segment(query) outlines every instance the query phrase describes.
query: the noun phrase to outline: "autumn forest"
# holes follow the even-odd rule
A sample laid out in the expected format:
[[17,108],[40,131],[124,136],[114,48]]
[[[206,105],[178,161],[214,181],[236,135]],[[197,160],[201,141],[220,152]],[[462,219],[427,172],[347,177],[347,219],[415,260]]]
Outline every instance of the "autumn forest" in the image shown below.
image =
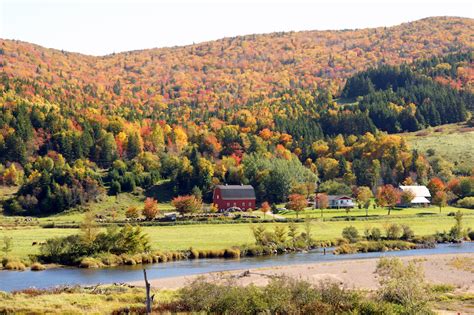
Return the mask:
[[186,46],[126,52],[97,57],[46,48],[20,41],[0,40],[0,182],[5,185],[20,185],[18,192],[4,203],[5,211],[16,214],[46,214],[60,212],[78,205],[99,200],[102,195],[133,191],[138,187],[148,190],[161,180],[169,180],[172,196],[195,194],[210,202],[213,186],[221,183],[254,185],[258,202],[285,202],[292,193],[307,195],[318,185],[326,193],[351,193],[351,186],[366,186],[372,189],[384,184],[416,183],[426,184],[435,178],[453,185],[472,175],[472,170],[456,166],[435,154],[427,155],[413,149],[399,133],[416,131],[432,126],[469,121],[474,110],[474,84],[473,51],[474,21],[470,19],[438,17],[425,19],[396,26],[353,30],[292,32],[241,36]]

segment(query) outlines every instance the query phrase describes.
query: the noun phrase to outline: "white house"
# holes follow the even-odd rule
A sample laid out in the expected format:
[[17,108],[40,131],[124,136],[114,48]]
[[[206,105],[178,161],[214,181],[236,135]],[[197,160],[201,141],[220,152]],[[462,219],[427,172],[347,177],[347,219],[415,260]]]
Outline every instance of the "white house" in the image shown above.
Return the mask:
[[409,186],[400,186],[401,191],[412,191],[415,196],[415,198],[411,201],[411,205],[420,205],[425,206],[430,204],[430,200],[431,196],[430,192],[426,186],[418,185],[413,185]]
[[328,204],[329,208],[352,208],[354,207],[354,203],[352,198],[348,196],[342,195],[328,195]]

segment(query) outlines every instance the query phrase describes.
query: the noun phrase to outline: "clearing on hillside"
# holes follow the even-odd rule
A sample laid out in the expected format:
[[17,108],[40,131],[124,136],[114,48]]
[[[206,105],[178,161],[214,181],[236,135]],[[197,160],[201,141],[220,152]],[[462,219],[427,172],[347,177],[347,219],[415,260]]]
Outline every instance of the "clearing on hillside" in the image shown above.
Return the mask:
[[469,127],[462,123],[457,124],[451,124],[428,128],[423,130],[410,133],[403,134],[412,148],[416,149],[425,155],[429,149],[434,150],[435,154],[440,156],[456,165],[458,169],[470,169],[474,167],[474,127]]

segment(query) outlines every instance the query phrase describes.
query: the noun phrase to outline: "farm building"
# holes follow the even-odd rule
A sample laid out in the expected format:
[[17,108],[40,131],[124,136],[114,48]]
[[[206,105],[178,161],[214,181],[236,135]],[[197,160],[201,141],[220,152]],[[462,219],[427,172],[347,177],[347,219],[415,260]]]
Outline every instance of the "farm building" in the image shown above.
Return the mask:
[[217,185],[214,190],[213,195],[213,203],[216,204],[219,211],[224,211],[230,209],[240,209],[244,211],[251,209],[255,209],[256,204],[256,200],[254,188],[250,185]]
[[350,196],[342,195],[328,195],[328,204],[329,208],[353,208],[354,204],[353,200]]
[[[353,200],[350,196],[342,195],[328,195],[328,207],[331,208],[353,208],[354,204]],[[317,197],[316,198],[315,208],[319,208],[319,201]]]
[[418,185],[412,185],[410,186],[400,186],[399,188],[403,191],[412,191],[415,196],[411,203],[412,206],[425,206],[430,204],[430,200],[431,196],[430,192],[426,186]]

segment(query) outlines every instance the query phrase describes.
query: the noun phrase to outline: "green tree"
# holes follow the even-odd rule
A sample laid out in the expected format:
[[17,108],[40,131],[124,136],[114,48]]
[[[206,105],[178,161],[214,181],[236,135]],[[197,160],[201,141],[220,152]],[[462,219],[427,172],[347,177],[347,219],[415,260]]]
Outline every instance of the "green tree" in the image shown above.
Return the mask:
[[292,244],[293,247],[295,247],[297,236],[297,226],[294,222],[290,222],[288,226],[288,236],[290,237]]
[[353,243],[357,242],[359,238],[359,234],[358,230],[355,227],[351,226],[347,226],[349,227],[345,227],[342,231],[342,237],[346,239],[350,242]]
[[127,147],[127,156],[130,160],[136,157],[143,152],[143,144],[140,136],[138,132],[134,132],[128,136]]
[[98,227],[95,219],[95,215],[91,212],[87,212],[85,215],[83,220],[80,226],[81,234],[80,234],[82,242],[84,243],[87,248],[90,248],[94,242],[99,232],[99,228]]
[[463,222],[463,214],[459,209],[454,216],[455,221],[455,225],[451,228],[450,232],[450,236],[455,240],[460,240],[464,237]]
[[120,95],[121,91],[121,83],[119,79],[116,79],[118,80],[114,83],[113,88],[113,92],[118,96]]
[[368,210],[370,206],[370,202],[372,197],[373,199],[373,194],[370,188],[365,186],[364,186],[357,188],[356,196],[356,200],[359,205],[360,206],[366,209],[366,217],[368,217]]

